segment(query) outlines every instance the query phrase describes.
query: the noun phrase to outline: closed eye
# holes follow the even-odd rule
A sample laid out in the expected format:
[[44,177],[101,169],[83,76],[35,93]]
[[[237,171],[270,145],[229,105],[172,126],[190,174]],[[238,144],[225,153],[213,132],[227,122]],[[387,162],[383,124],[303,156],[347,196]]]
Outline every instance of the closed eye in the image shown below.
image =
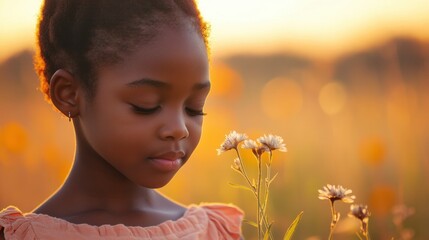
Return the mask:
[[154,113],[159,109],[162,107],[158,106],[157,106],[153,108],[146,108],[140,107],[136,105],[132,104],[130,104],[132,107],[134,112],[139,113],[137,114],[142,114],[146,115]]
[[186,108],[186,112],[187,110],[188,115],[193,116],[204,116],[208,114],[206,113],[204,113],[203,110],[198,110],[190,108]]

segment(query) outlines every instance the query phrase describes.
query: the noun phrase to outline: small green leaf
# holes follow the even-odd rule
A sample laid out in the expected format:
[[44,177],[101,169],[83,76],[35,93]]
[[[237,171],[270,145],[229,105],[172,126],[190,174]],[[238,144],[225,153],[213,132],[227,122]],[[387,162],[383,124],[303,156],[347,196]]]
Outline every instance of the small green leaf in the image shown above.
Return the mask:
[[250,188],[246,186],[238,184],[230,183],[229,184],[230,186],[235,188],[244,189],[252,192],[253,194],[253,190]]
[[249,220],[244,219],[243,222],[248,224],[256,228],[258,227],[257,223]]
[[283,240],[289,240],[291,239],[298,224],[302,216],[303,212],[304,211],[300,212],[292,223],[287,230],[284,236]]
[[267,229],[264,235],[264,236],[263,240],[269,240],[270,238],[272,224],[271,222]]

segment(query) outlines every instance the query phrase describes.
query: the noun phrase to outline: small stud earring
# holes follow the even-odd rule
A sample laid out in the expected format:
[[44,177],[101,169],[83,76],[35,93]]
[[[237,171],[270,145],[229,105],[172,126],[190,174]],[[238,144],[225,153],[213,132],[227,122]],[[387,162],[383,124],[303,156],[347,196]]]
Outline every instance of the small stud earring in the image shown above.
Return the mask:
[[68,112],[68,119],[70,123],[71,121],[71,112]]

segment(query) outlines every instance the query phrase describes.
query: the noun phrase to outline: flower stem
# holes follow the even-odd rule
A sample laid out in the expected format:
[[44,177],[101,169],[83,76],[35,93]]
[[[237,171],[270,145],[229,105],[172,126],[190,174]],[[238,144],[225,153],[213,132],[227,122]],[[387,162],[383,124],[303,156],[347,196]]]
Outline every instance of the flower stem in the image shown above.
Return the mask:
[[[267,217],[262,217],[262,219],[259,218],[259,216],[263,216],[266,214],[261,214],[266,211],[264,210],[266,207],[261,206],[260,198],[260,194],[258,188],[260,189],[260,180],[259,178],[262,178],[261,174],[262,168],[261,170],[262,164],[261,157],[257,158],[258,164],[259,162],[258,169],[258,185],[259,186],[254,186],[248,175],[246,171],[246,168],[243,162],[242,158],[238,149],[235,149],[237,156],[240,160],[240,166],[242,170],[242,174],[241,174],[245,179],[253,191],[255,197],[257,202],[257,207],[258,215],[257,213],[258,218],[257,219],[258,227],[261,226],[261,219],[266,229],[268,229],[269,225]],[[259,231],[260,233],[260,229],[258,229],[258,238],[260,238]],[[272,235],[270,233],[270,239],[273,239]],[[270,157],[271,159],[271,154]]]
[[333,232],[335,228],[337,221],[338,223],[338,218],[339,218],[337,213],[336,213],[334,205],[334,201],[331,200],[330,202],[331,208],[332,219],[330,227],[330,231],[328,239],[331,240],[332,238]]
[[363,220],[362,219],[361,226],[362,234],[364,235],[366,240],[367,240],[371,239],[369,237],[368,226],[367,222],[366,222]]
[[241,170],[242,168],[243,175],[250,187],[255,191],[255,186],[253,186],[253,185],[247,174],[246,169],[243,162],[239,151],[237,150],[239,149],[235,149],[236,152],[239,159]]
[[[265,193],[264,198],[265,196],[262,212],[262,216],[265,226],[266,230],[269,229],[269,221],[268,217],[267,210],[269,195],[269,190],[271,179],[271,170],[272,156],[272,152],[270,149],[269,154],[269,161],[267,165],[266,163],[266,174],[265,189]],[[269,233],[269,238],[272,239],[273,239],[273,237],[271,231]]]
[[268,219],[266,213],[268,203],[269,191],[271,176],[270,172],[271,172],[272,153],[270,150],[269,155],[269,161],[267,165],[266,164],[266,169],[265,194],[265,198],[263,208],[263,214],[266,218],[268,223]]
[[262,171],[262,160],[260,155],[258,158],[258,173],[257,192],[257,214],[258,232],[258,239],[262,239],[261,230],[261,222],[262,224],[261,218],[261,214],[263,210],[261,207],[260,200],[261,202],[260,195],[261,189]]

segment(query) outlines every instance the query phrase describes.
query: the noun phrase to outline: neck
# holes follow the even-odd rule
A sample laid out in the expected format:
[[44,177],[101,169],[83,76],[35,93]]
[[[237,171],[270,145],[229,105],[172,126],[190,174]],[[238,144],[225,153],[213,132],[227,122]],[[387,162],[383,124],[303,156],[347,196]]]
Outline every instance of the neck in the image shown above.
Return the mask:
[[81,138],[77,137],[76,153],[74,163],[70,173],[62,187],[61,191],[81,203],[85,203],[90,208],[104,209],[108,211],[122,212],[128,210],[141,208],[143,206],[152,206],[152,200],[157,194],[154,190],[139,186],[129,180],[113,167],[99,155]]

